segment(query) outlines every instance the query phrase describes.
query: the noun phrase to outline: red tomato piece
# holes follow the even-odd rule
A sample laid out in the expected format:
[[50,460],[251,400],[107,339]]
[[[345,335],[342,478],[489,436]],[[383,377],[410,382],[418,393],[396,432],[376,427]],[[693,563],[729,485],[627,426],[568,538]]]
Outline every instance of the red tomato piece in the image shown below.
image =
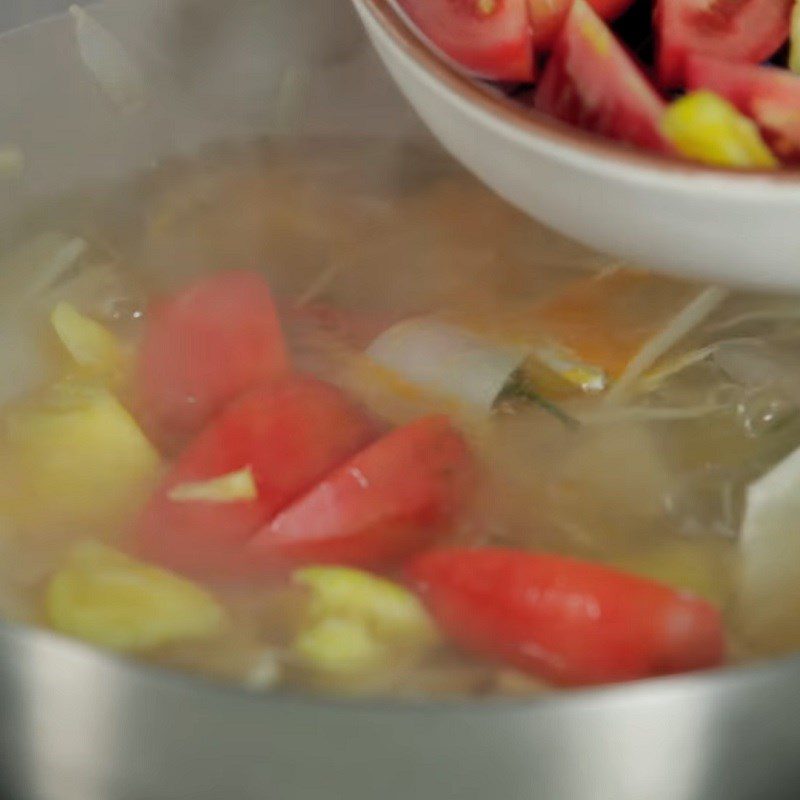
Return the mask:
[[[265,522],[377,435],[376,424],[337,388],[309,377],[291,376],[250,391],[226,408],[184,451],[144,511],[138,527],[139,551],[147,558],[183,572],[211,575],[243,570],[240,552],[247,539]],[[178,485],[201,482],[243,469],[250,465],[258,491],[257,500],[229,502],[177,501],[170,498],[170,491]]]
[[774,67],[731,63],[707,56],[691,55],[686,60],[687,89],[708,89],[724,97],[741,111],[755,120],[760,127],[765,138],[778,156],[787,161],[800,161],[800,77],[786,70]]
[[666,88],[674,88],[683,85],[686,58],[691,52],[743,63],[757,63],[771,57],[789,37],[791,11],[794,0],[656,0],[654,21],[657,37],[657,69],[659,82]]
[[425,39],[437,49],[466,69],[480,77],[497,80],[529,82],[535,77],[535,65],[531,26],[528,17],[527,0],[398,0],[399,4]]
[[423,418],[391,432],[356,455],[272,520],[248,545],[248,552],[266,565],[292,566],[302,563],[337,563],[376,568],[386,566],[446,533],[469,491],[474,475],[472,458],[464,440],[445,417],[437,415]]
[[181,444],[225,404],[256,384],[286,372],[288,362],[285,344],[268,284],[259,273],[244,271],[226,271],[202,278],[149,313],[141,348],[138,375],[138,387],[145,425],[157,441],[170,450]]
[[468,651],[507,663],[561,685],[583,685],[627,680],[710,667],[720,664],[724,654],[724,637],[719,612],[709,603],[652,581],[597,565],[557,556],[502,549],[445,549],[421,555],[410,564],[407,575],[443,632]]
[[576,0],[557,39],[534,98],[535,108],[569,123],[612,139],[666,152],[672,149],[658,127],[666,105],[635,62],[602,21],[584,0]]
[[[568,13],[572,0],[528,0],[535,49],[550,49]],[[612,20],[618,17],[632,4],[633,0],[588,0],[589,3],[604,20]]]

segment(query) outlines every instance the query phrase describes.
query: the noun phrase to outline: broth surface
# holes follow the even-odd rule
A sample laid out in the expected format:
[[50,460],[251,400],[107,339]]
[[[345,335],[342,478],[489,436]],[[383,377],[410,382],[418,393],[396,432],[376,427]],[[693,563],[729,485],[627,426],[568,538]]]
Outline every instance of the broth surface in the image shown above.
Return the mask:
[[[292,356],[299,368],[338,385],[388,423],[398,425],[432,412],[446,413],[466,437],[482,469],[477,493],[448,536],[451,542],[472,546],[496,546],[573,556],[645,576],[708,600],[724,614],[730,662],[788,652],[800,645],[800,589],[773,595],[743,589],[749,553],[741,544],[746,488],[800,446],[800,303],[789,299],[730,292],[646,369],[618,401],[608,400],[638,351],[706,288],[638,273],[611,286],[605,301],[592,295],[591,281],[605,281],[620,266],[566,241],[517,213],[434,150],[401,142],[355,141],[260,144],[244,149],[219,149],[191,162],[175,162],[114,190],[90,192],[27,216],[0,272],[6,387],[0,614],[11,621],[49,626],[44,600],[49,582],[76,543],[90,538],[130,552],[132,528],[152,486],[166,469],[169,458],[124,502],[107,503],[105,483],[97,482],[94,497],[51,486],[37,463],[20,466],[14,439],[18,415],[41,403],[42,389],[72,368],[48,318],[63,301],[104,325],[135,353],[153,298],[179,289],[197,276],[217,270],[255,269],[269,279]],[[307,613],[308,591],[282,578],[257,582],[206,581],[228,617],[221,631],[210,637],[156,646],[136,657],[262,690],[289,685],[316,690],[427,696],[539,693],[550,687],[538,677],[464,653],[443,640],[419,658],[348,676],[321,673],[302,661],[293,645]],[[402,320],[433,316],[498,346],[524,349],[525,392],[505,392],[491,410],[467,407],[453,394],[390,378],[364,354],[373,339]],[[114,392],[135,415],[138,401],[128,372],[114,386]],[[746,346],[769,358],[746,358]],[[582,356],[564,367],[564,353]],[[79,255],[63,252],[72,241]]]

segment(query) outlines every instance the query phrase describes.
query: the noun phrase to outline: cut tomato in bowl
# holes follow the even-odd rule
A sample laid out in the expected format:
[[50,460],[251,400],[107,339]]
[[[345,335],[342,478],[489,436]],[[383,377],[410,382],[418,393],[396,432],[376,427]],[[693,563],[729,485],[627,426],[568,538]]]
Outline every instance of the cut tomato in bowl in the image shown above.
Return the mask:
[[[546,50],[550,48],[555,40],[559,31],[565,20],[571,5],[571,0],[528,0],[529,11],[533,33],[534,46],[536,50]],[[632,4],[633,0],[589,0],[590,5],[604,20],[613,20],[619,16]]]
[[[137,530],[139,552],[148,559],[180,571],[207,577],[244,571],[239,556],[245,541],[265,522],[379,434],[378,426],[367,414],[336,387],[310,377],[292,376],[252,390],[237,400],[214,419],[182,453],[144,511]],[[248,468],[252,476],[256,496],[223,498],[211,493],[226,478]]]
[[409,19],[430,44],[464,68],[480,77],[505,81],[532,81],[535,75],[534,45],[526,0],[396,0]]
[[706,89],[719,94],[756,122],[773,151],[784,161],[800,161],[800,77],[786,70],[775,67],[732,63],[706,56],[692,55],[686,61],[686,82],[689,89]]
[[242,270],[220,272],[200,279],[166,301],[149,310],[138,364],[137,387],[145,428],[164,449],[173,452],[225,404],[256,384],[284,373],[289,365],[283,335],[268,284],[261,274]]
[[385,567],[445,534],[469,493],[474,479],[474,465],[466,442],[445,416],[436,415],[423,418],[393,431],[367,447],[325,478],[309,492],[278,515],[248,543],[248,554],[268,570],[305,563],[333,563],[376,568]]
[[407,570],[408,579],[445,635],[469,652],[506,663],[560,685],[587,685],[641,678],[716,666],[723,661],[725,647],[721,616],[716,608],[704,600],[653,581],[588,562],[557,556],[506,549],[450,549],[426,552],[413,560]]
[[656,0],[654,22],[657,38],[657,70],[659,83],[666,88],[675,88],[683,85],[685,78],[686,58],[693,53],[706,55],[737,62],[754,64],[767,59],[775,53],[788,38],[793,0]]
[[672,149],[660,130],[660,121],[665,108],[665,103],[636,63],[603,22],[584,0],[576,0],[558,37],[534,97],[536,108],[563,121],[610,138],[668,153]]

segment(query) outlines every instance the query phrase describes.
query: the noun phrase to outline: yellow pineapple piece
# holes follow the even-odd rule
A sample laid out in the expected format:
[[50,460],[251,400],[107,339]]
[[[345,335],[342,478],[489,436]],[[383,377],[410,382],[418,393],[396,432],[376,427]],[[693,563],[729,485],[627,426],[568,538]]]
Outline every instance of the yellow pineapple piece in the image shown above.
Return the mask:
[[681,155],[712,165],[743,168],[774,168],[778,166],[778,161],[762,138],[755,123],[743,115],[730,103],[712,92],[698,89],[672,102],[666,111],[662,120],[662,131]]
[[6,418],[6,434],[8,461],[15,473],[17,490],[16,510],[22,521],[36,526],[56,523],[67,531],[70,527],[96,524],[106,528],[120,522],[142,502],[158,475],[160,462],[159,456],[134,419],[109,389],[100,384],[68,378],[50,387],[42,396],[11,411]]
[[211,637],[220,631],[224,618],[222,608],[210,594],[186,579],[162,569],[137,561],[116,550],[94,542],[84,542],[73,547],[64,565],[51,579],[45,592],[45,609],[48,622],[57,631],[109,649],[125,652],[142,652],[173,642]]
[[294,574],[294,581],[310,591],[305,623],[294,641],[294,650],[306,667],[334,678],[344,679],[376,670],[392,668],[396,663],[415,659],[438,640],[431,620],[416,597],[401,586],[362,571],[341,567],[314,566],[299,570]]

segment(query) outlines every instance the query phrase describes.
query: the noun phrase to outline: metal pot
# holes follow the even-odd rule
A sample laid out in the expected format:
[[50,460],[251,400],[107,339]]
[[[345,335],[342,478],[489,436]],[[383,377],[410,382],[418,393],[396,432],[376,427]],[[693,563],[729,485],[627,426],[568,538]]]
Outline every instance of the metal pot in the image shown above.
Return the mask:
[[[481,701],[442,704],[329,700],[288,694],[258,695],[127,662],[43,632],[0,625],[0,795],[15,800],[310,800],[323,797],[338,800],[534,800],[767,800],[800,796],[800,659],[581,693],[557,694],[535,702]],[[281,72],[296,59],[313,71],[295,101],[292,130],[323,136],[357,132],[397,137],[424,135],[359,37],[351,40],[353,19],[343,2],[331,13],[317,15],[314,48],[304,47],[306,25],[291,25],[297,4],[278,4],[285,23],[265,30],[258,41],[266,53],[264,79],[238,95],[223,116],[214,112],[215,97],[203,92],[177,93],[181,72],[165,68],[170,38],[158,42],[162,52],[148,52],[125,9],[109,9],[103,19],[127,35],[131,49],[155,78],[150,106],[138,116],[120,115],[86,75],[77,55],[69,22],[60,17],[0,38],[1,141],[21,144],[28,165],[21,181],[0,184],[0,218],[9,219],[16,208],[37,196],[129,174],[175,152],[191,152],[209,139],[247,137],[276,123],[269,113]]]

